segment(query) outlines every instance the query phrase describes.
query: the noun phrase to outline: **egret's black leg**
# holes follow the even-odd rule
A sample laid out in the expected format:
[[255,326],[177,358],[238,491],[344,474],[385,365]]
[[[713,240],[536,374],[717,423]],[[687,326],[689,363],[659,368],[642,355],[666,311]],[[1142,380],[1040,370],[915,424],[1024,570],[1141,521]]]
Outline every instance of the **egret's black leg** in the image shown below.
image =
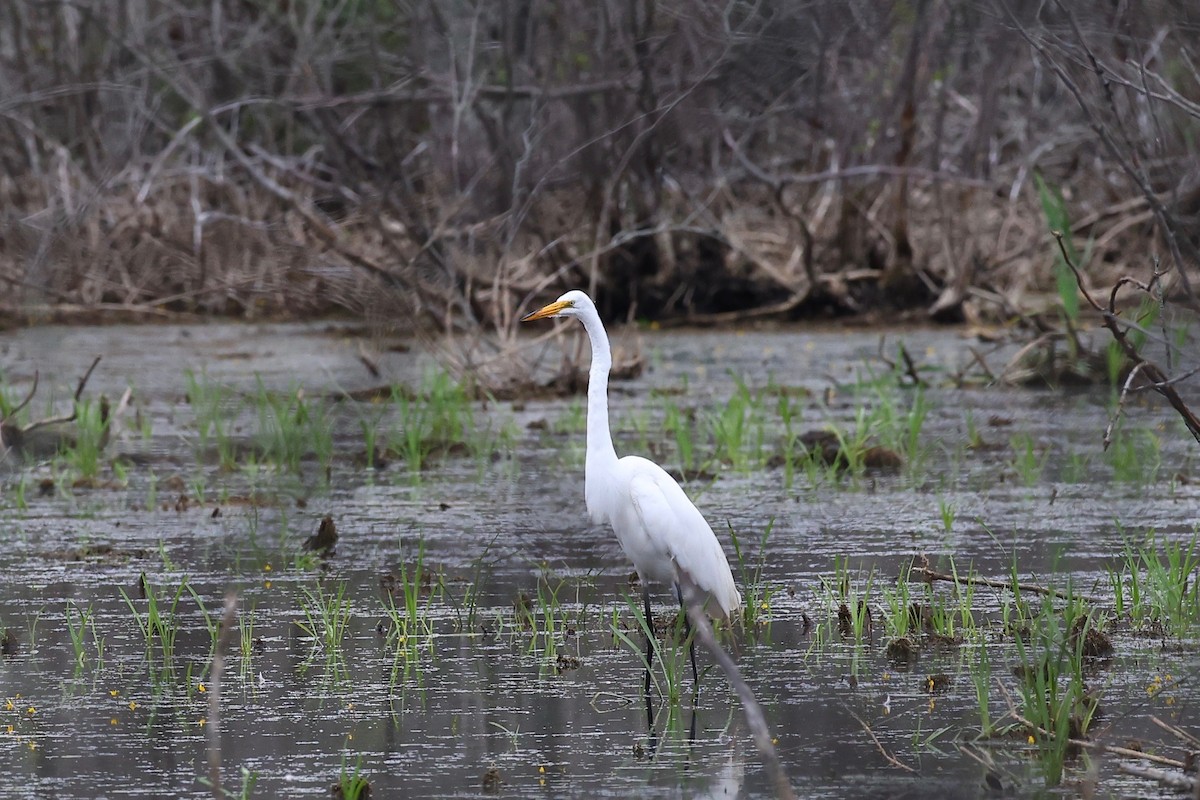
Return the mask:
[[653,730],[653,713],[651,695],[651,672],[654,649],[653,637],[654,627],[648,588],[643,588],[643,596],[645,612],[646,631],[646,651],[645,656],[646,668],[644,684],[644,694],[646,702],[648,726]]
[[698,697],[699,685],[698,673],[695,652],[694,641],[691,636],[691,627],[684,601],[680,584],[675,584],[676,591],[684,621],[684,626],[685,640],[689,642],[690,656],[694,682],[694,690],[693,695],[694,699]]

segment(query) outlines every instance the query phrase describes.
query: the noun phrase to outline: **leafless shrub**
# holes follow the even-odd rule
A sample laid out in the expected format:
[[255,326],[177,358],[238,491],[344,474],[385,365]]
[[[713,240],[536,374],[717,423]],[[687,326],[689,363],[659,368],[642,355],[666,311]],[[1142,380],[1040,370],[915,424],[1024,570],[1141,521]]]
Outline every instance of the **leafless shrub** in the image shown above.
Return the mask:
[[[45,302],[247,314],[367,309],[446,331],[508,331],[532,296],[578,285],[592,290],[609,319],[638,314],[720,321],[740,316],[911,310],[953,320],[1006,313],[1052,285],[1042,218],[1030,177],[1035,169],[1066,189],[1099,275],[1130,253],[1154,228],[1186,259],[1199,234],[1200,196],[1183,178],[1195,160],[1194,111],[1200,88],[1191,42],[1197,13],[1182,2],[1079,9],[1082,48],[1065,13],[1033,2],[730,2],[618,2],[405,4],[294,0],[265,3],[13,0],[0,6],[0,275],[6,312]],[[1137,156],[1125,170],[1061,75],[1093,72],[1101,64],[1123,121],[1115,141]]]

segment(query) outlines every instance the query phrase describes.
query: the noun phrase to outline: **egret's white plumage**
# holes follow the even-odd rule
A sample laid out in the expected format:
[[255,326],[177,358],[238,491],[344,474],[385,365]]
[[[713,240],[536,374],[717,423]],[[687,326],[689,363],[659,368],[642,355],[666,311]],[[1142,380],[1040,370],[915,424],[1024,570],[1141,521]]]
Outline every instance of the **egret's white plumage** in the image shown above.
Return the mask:
[[661,467],[647,459],[636,456],[617,458],[609,429],[607,387],[612,361],[608,337],[592,300],[582,291],[569,291],[554,302],[525,317],[524,321],[552,317],[576,317],[582,322],[591,342],[592,358],[588,388],[587,447],[585,469],[585,500],[591,519],[598,524],[608,522],[643,581],[654,581],[677,587],[684,597],[703,603],[710,614],[728,617],[742,606],[725,553],[708,523],[675,480]]

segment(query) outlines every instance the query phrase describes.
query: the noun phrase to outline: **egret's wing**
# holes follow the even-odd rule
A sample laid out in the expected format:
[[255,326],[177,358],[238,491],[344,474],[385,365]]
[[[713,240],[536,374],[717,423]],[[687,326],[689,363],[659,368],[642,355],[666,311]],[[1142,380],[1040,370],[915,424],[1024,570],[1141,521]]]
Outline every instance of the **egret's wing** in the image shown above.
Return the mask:
[[727,614],[740,607],[741,599],[733,580],[726,556],[710,526],[679,485],[662,469],[648,460],[639,459],[629,483],[631,497],[635,512],[647,536],[676,566],[677,571],[687,577],[691,584],[710,595],[720,607],[721,612]]

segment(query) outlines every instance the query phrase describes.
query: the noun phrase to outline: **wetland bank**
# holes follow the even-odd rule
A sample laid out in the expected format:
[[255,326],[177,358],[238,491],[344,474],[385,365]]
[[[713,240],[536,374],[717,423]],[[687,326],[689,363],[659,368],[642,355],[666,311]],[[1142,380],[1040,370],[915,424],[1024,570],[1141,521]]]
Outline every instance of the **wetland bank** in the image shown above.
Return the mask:
[[[589,527],[582,504],[583,399],[478,400],[417,348],[382,351],[378,379],[362,366],[360,331],[349,325],[40,326],[4,336],[0,360],[6,409],[25,396],[37,370],[42,386],[21,414],[29,422],[64,410],[93,353],[102,355],[81,402],[133,393],[98,457],[84,453],[96,416],[79,416],[76,445],[50,458],[9,452],[3,463],[0,707],[0,786],[6,796],[209,796],[209,745],[218,745],[227,796],[357,796],[366,780],[372,797],[771,796],[771,786],[721,673],[708,668],[693,706],[685,647],[675,639],[673,598],[655,595],[662,659],[654,674],[657,718],[648,731],[642,703],[638,589],[611,533]],[[1106,452],[1100,445],[1118,390],[1010,389],[971,376],[972,348],[1000,361],[1018,346],[985,345],[959,331],[913,329],[890,334],[807,329],[642,332],[643,374],[613,385],[611,406],[618,451],[645,454],[678,473],[726,546],[748,610],[728,641],[767,715],[780,757],[799,795],[818,797],[1040,795],[1096,789],[1099,796],[1170,795],[1147,769],[1171,773],[1190,747],[1173,729],[1194,732],[1200,591],[1196,587],[1194,444],[1179,422],[1156,404],[1129,405]],[[227,591],[238,596],[215,704],[210,669]],[[337,541],[311,539],[328,515]]]

